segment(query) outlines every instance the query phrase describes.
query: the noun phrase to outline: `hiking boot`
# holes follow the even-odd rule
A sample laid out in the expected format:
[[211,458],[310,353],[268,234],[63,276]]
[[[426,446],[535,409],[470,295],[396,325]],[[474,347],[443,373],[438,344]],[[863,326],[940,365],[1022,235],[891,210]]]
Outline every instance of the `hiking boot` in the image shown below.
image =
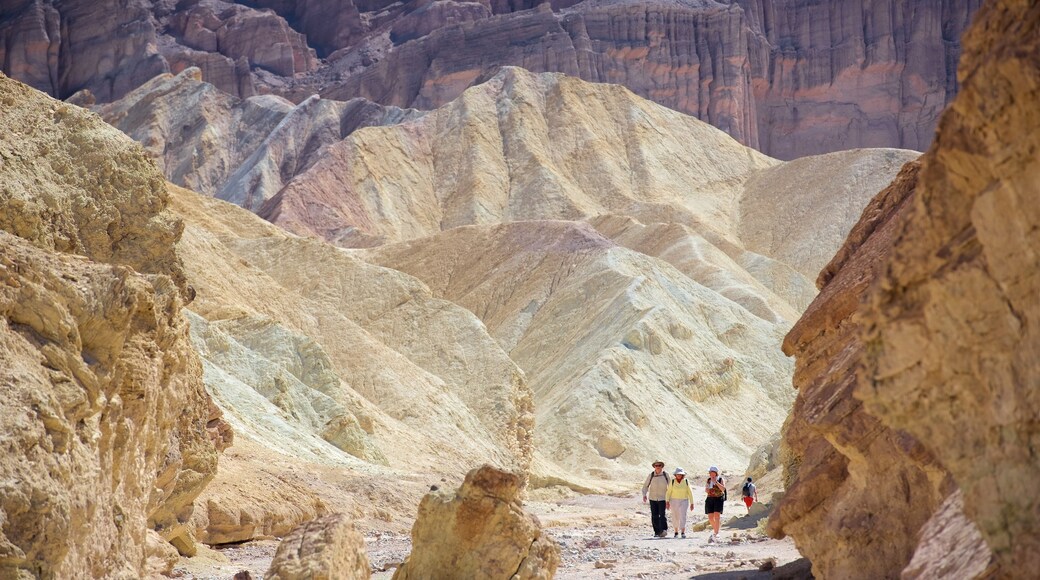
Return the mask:
[[681,538],[685,539],[686,537],[685,531],[681,533]]
[[679,536],[679,532],[677,531],[675,532],[674,533],[673,538],[678,538]]

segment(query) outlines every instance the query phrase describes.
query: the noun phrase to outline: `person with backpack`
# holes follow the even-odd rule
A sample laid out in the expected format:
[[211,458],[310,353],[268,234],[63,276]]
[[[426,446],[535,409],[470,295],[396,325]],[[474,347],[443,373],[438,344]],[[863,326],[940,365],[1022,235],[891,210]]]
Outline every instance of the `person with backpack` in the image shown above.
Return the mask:
[[754,502],[758,501],[756,485],[755,487],[751,477],[748,477],[742,488],[743,500],[747,508],[749,515],[750,513],[750,507]]
[[668,527],[665,512],[667,491],[671,482],[667,473],[664,472],[664,462],[659,460],[652,463],[653,470],[646,479],[642,491],[644,504],[649,499],[654,536],[660,538],[666,537]]
[[666,494],[666,507],[671,510],[673,525],[675,529],[674,537],[679,537],[681,530],[681,537],[686,538],[685,532],[687,517],[687,508],[692,512],[694,508],[693,501],[693,493],[689,483],[685,478],[686,472],[680,467],[675,470],[673,480],[669,485]]
[[709,537],[709,542],[717,542],[721,523],[721,519],[727,494],[724,480],[719,474],[717,466],[710,466],[705,487],[707,495],[705,502],[705,511],[713,531]]

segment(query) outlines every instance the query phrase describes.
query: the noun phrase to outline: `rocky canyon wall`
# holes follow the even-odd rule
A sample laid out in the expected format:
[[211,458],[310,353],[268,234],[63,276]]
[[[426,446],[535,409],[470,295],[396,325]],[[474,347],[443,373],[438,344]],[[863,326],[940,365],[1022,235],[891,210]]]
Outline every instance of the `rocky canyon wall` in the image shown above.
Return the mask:
[[0,575],[7,577],[91,577],[136,578],[170,569],[179,552],[191,553],[195,544],[188,525],[195,498],[215,473],[218,449],[227,445],[229,434],[203,387],[201,366],[188,338],[188,326],[180,310],[192,294],[173,246],[182,230],[166,211],[166,189],[161,175],[137,145],[93,115],[43,95],[0,74],[0,317],[0,429],[4,447],[0,465]]
[[858,147],[926,148],[939,114],[955,95],[959,40],[981,0],[947,0],[923,4],[845,0],[824,4],[799,0],[656,1],[645,4],[602,2],[422,2],[417,0],[393,4],[315,0],[305,2],[200,0],[176,4],[135,0],[124,6],[115,2],[23,0],[0,10],[0,62],[7,73],[62,99],[86,88],[103,102],[118,99],[157,74],[198,67],[206,81],[237,97],[276,92],[298,103],[315,93],[341,100],[363,97],[383,105],[432,109],[455,99],[468,87],[492,77],[501,66],[520,66],[536,72],[561,72],[595,82],[622,84],[644,97],[715,125],[745,144],[782,159]]
[[1040,215],[1040,4],[1020,0],[988,3],[965,39],[965,54],[958,71],[964,89],[942,118],[934,145],[922,161],[921,177],[913,210],[897,232],[892,256],[868,299],[863,315],[868,349],[863,378],[855,393],[883,423],[913,435],[948,469],[965,495],[965,513],[976,523],[1005,575],[1027,577],[1040,566],[1040,495],[1033,484],[1040,476],[1036,453],[1040,431]]
[[838,254],[820,275],[821,292],[785,340],[785,351],[796,356],[795,386],[800,390],[781,445],[788,490],[769,523],[772,533],[791,535],[824,577],[990,577],[1029,578],[1037,568],[1038,495],[1030,484],[1036,477],[1038,347],[1037,317],[1040,304],[1039,214],[1040,164],[1037,160],[1040,90],[1040,9],[1032,2],[1006,1],[987,4],[965,39],[965,53],[958,71],[963,90],[942,117],[933,147],[872,202]]

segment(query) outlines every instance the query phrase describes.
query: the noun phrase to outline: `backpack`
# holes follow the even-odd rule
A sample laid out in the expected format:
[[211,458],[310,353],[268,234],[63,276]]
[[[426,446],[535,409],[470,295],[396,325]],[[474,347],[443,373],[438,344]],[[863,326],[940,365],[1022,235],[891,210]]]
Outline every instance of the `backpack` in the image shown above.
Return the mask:
[[[671,485],[671,479],[666,471],[662,471],[662,475],[665,477],[666,485]],[[647,485],[651,484],[656,473],[652,471],[649,475],[647,479]]]
[[750,483],[752,482],[745,482],[742,489],[742,493],[743,497],[748,497],[752,496],[750,488],[752,484]]

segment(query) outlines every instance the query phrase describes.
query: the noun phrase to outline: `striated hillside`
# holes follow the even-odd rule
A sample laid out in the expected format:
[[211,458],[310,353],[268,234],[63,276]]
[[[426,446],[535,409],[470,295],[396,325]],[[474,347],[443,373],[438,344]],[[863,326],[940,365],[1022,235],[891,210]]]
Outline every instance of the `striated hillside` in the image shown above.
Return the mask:
[[[196,336],[202,355],[240,395],[262,396],[287,412],[300,405],[276,388],[241,389],[259,381],[240,361],[256,356],[285,369],[314,366],[335,371],[301,381],[301,372],[292,371],[294,388],[335,394],[336,404],[310,402],[284,426],[330,441],[357,458],[403,468],[403,450],[422,449],[439,460],[429,469],[451,469],[479,456],[532,465],[531,474],[540,485],[558,482],[582,489],[608,486],[658,453],[685,464],[718,461],[740,465],[776,431],[791,399],[784,385],[792,371],[776,345],[815,292],[808,279],[822,263],[821,251],[840,240],[872,190],[914,153],[896,150],[863,150],[805,159],[788,166],[745,148],[717,129],[613,87],[510,68],[446,106],[395,125],[364,128],[309,151],[308,164],[260,212],[290,231],[348,246],[376,247],[372,252],[347,253],[312,239],[299,239],[214,200],[181,201],[178,209],[189,225],[182,251],[192,254],[189,277],[199,296],[191,308],[209,322]],[[146,106],[155,87],[170,86],[171,103],[206,86],[185,76],[165,79],[129,99]],[[497,405],[529,387],[533,393],[534,433],[514,414],[497,412]],[[789,227],[811,210],[817,219],[835,224],[826,238]],[[670,452],[662,442],[676,429],[690,430],[698,444]],[[313,352],[314,361],[294,360],[271,350],[283,342],[313,345],[291,353]],[[395,407],[412,392],[441,401],[437,406]],[[778,259],[747,250],[741,236],[751,239]],[[808,187],[796,188],[796,173],[818,174]],[[234,357],[211,345],[237,342]],[[458,436],[474,448],[442,446]],[[317,99],[313,104],[331,110],[341,104]],[[342,432],[323,432],[334,416]],[[137,109],[123,101],[106,111]],[[516,400],[508,408],[532,410]],[[229,410],[245,403],[226,400]]]
[[174,246],[182,227],[165,209],[168,201],[162,176],[137,145],[93,115],[53,99],[0,75],[0,318],[0,522],[0,577],[139,577],[170,570],[180,553],[195,553],[194,533],[187,526],[194,500],[216,471],[218,450],[228,446],[231,434],[204,390],[201,365],[188,337],[188,324],[180,309],[192,297]]
[[960,52],[960,38],[981,0],[944,0],[927,4],[844,0],[824,4],[802,0],[655,0],[651,2],[588,0],[516,0],[368,2],[325,0],[286,2],[282,0],[161,2],[156,0],[98,1],[15,0],[0,8],[0,61],[5,72],[61,99],[85,89],[103,102],[119,99],[156,75],[198,66],[204,79],[226,93],[243,98],[264,93],[280,94],[300,103],[315,93],[342,101],[362,97],[387,106],[432,109],[454,100],[467,88],[491,78],[501,66],[518,66],[537,72],[560,72],[594,82],[622,84],[643,97],[713,124],[745,144],[782,159],[859,147],[927,148],[940,113],[958,91],[954,69]]
[[[192,339],[203,360],[206,383],[241,439],[247,441],[233,463],[244,478],[261,468],[303,497],[332,496],[314,483],[301,483],[291,476],[295,465],[337,466],[357,473],[369,489],[378,489],[389,473],[440,475],[461,473],[486,461],[526,471],[532,459],[532,398],[525,376],[468,310],[433,296],[421,282],[405,274],[369,264],[324,243],[292,236],[238,207],[172,187],[172,207],[187,225],[178,251],[184,256],[186,276],[198,294],[191,306]],[[218,489],[207,496],[199,534],[213,543],[233,542],[288,529],[322,509],[287,509],[281,494],[263,490],[238,493]]]

